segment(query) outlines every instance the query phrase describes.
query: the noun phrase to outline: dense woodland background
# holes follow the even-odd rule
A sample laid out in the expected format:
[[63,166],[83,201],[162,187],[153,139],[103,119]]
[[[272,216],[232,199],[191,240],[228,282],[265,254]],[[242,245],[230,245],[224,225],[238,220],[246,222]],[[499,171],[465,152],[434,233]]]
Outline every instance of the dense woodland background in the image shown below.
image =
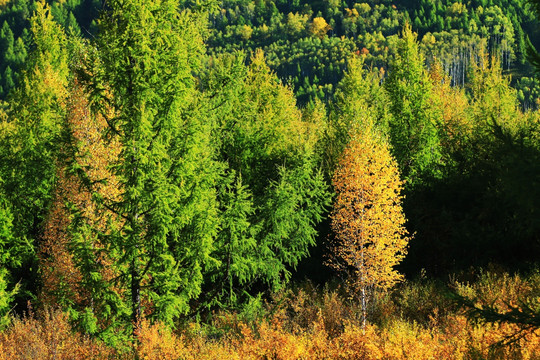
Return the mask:
[[430,358],[481,359],[485,358],[538,359],[540,220],[540,83],[535,76],[534,47],[540,46],[538,5],[524,0],[416,1],[300,1],[78,0],[58,1],[0,0],[0,280],[1,352],[12,358],[51,357],[60,352],[64,358],[311,358],[372,359]]

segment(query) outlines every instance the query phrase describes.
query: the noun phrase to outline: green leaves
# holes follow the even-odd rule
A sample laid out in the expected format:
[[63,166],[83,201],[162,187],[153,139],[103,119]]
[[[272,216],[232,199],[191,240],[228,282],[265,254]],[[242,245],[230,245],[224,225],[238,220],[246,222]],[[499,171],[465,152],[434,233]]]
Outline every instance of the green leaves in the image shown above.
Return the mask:
[[3,218],[2,263],[11,273],[6,275],[10,282],[20,281],[25,291],[35,291],[36,263],[36,241],[40,236],[40,228],[47,214],[47,209],[52,200],[56,174],[56,163],[63,133],[68,70],[67,61],[66,38],[59,25],[54,22],[45,3],[39,2],[35,13],[31,20],[32,39],[34,46],[25,70],[22,75],[20,84],[14,92],[7,113],[7,119],[2,121],[0,136],[2,140],[0,148],[0,205]]

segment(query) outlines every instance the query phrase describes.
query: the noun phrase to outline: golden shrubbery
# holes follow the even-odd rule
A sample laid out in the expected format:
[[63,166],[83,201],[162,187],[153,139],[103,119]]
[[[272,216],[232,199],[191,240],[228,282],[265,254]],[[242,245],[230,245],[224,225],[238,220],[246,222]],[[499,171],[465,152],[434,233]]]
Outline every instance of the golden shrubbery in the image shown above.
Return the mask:
[[[380,360],[423,359],[486,359],[529,360],[540,359],[540,331],[529,332],[510,345],[499,344],[518,331],[518,326],[506,323],[494,324],[468,321],[460,308],[440,295],[442,287],[432,282],[403,284],[392,296],[380,296],[371,317],[376,321],[362,329],[360,309],[337,290],[318,290],[309,283],[296,290],[288,290],[276,295],[265,306],[265,314],[260,321],[246,322],[246,315],[227,312],[215,313],[211,322],[204,325],[197,323],[184,324],[181,330],[174,332],[160,324],[143,321],[136,335],[137,340],[128,353],[106,346],[103,342],[78,333],[70,327],[67,315],[59,311],[45,311],[40,314],[12,319],[11,325],[0,336],[0,360],[37,359],[172,359],[199,360],[224,359],[238,360],[263,359],[289,360],[302,359]],[[526,281],[517,276],[485,274],[473,285],[455,283],[458,293],[471,295],[478,299],[479,305],[497,303],[501,310],[518,303],[517,299],[532,294],[534,280]],[[422,314],[415,316],[413,309],[418,309]]]

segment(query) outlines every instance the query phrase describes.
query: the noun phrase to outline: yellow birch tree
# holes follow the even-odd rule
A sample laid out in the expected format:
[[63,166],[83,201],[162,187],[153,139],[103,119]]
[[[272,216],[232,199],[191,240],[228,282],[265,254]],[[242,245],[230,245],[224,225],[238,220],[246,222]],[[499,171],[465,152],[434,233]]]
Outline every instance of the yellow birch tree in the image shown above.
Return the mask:
[[386,290],[404,277],[393,268],[405,257],[408,241],[407,232],[404,226],[406,220],[401,205],[402,199],[401,192],[403,183],[400,179],[397,164],[391,155],[387,143],[376,135],[370,126],[360,131],[356,130],[340,159],[332,181],[337,195],[331,217],[335,241],[329,265],[348,276],[349,288],[361,301],[362,309],[362,323],[365,328],[368,306],[374,290]]

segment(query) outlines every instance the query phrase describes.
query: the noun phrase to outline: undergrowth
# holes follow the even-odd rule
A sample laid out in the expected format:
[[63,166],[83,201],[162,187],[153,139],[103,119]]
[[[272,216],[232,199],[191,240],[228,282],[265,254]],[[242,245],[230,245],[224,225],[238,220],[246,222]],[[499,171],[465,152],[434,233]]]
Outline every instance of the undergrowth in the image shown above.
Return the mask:
[[514,324],[471,321],[465,316],[467,310],[456,304],[448,294],[451,290],[474,300],[478,306],[495,306],[502,311],[520,304],[523,298],[539,302],[540,275],[534,274],[526,278],[517,275],[481,273],[477,281],[468,283],[454,280],[447,284],[425,279],[404,283],[390,293],[378,294],[370,311],[371,322],[362,329],[360,318],[361,309],[339,286],[319,288],[308,282],[274,294],[266,300],[257,297],[244,309],[237,312],[217,311],[205,322],[187,321],[179,324],[175,332],[159,323],[142,322],[132,344],[126,348],[108,346],[99,340],[73,330],[66,314],[58,310],[45,310],[20,317],[12,317],[9,325],[0,335],[0,360],[35,359],[175,359],[195,360],[216,359],[273,359],[282,360],[305,359],[378,359],[399,360],[404,359],[529,360],[540,359],[540,333],[538,329],[526,332],[509,344],[503,341],[519,332],[520,327]]

